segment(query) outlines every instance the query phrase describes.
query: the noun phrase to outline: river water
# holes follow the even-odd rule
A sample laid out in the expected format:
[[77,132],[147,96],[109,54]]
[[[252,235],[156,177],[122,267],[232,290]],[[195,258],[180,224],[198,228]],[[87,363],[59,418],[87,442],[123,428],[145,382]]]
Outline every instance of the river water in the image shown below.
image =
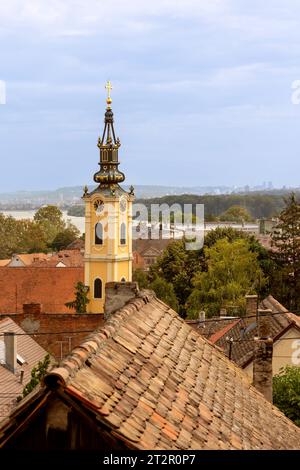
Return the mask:
[[[216,229],[218,227],[231,227],[250,233],[259,233],[259,228],[258,224],[252,223],[254,224],[249,223],[244,225],[236,224],[228,222],[223,222],[219,223],[205,223],[205,232]],[[63,211],[63,216],[65,221],[73,223],[79,230],[81,234],[85,231],[85,217],[76,217],[67,215],[67,211]],[[19,220],[22,219],[33,219],[36,210],[30,210],[28,211],[0,211],[6,215],[10,215]],[[203,227],[197,226],[198,230],[203,230]],[[188,226],[183,226],[180,230],[188,228]],[[132,223],[137,226],[138,221]],[[150,224],[147,225],[150,226]]]

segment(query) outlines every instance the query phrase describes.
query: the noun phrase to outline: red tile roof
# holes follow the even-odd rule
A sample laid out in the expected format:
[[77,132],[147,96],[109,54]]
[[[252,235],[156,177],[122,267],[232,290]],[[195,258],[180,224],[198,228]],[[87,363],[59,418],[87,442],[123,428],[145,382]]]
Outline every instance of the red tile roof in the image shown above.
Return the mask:
[[[69,355],[60,365],[49,373],[45,380],[46,386],[30,397],[31,413],[34,405],[38,411],[41,401],[50,400],[58,387],[58,395],[82,408],[84,414],[88,413],[94,425],[107,432],[130,449],[184,449],[300,449],[300,430],[274,406],[267,401],[250,383],[249,379],[239,367],[227,359],[224,354],[185,323],[175,312],[149,292],[144,292],[113,314],[103,327],[97,330]],[[9,437],[15,426],[19,426],[26,415],[26,399],[2,426],[0,433],[0,446]]]
[[[228,351],[228,345],[226,338],[228,335],[235,340],[232,346],[231,357],[240,367],[245,367],[253,360],[254,342],[254,338],[258,333],[257,326],[250,331],[246,329],[249,324],[244,317],[224,326],[224,322],[216,320],[210,328],[214,328],[213,334],[208,336],[210,341],[224,350],[226,354]],[[294,327],[300,330],[300,318],[295,314],[288,312],[288,310],[269,294],[260,304],[260,308],[265,309],[270,309],[274,314],[271,318],[271,335],[275,343],[288,329]],[[251,323],[255,324],[255,318],[253,318]]]
[[230,331],[234,326],[238,324],[240,320],[238,319],[233,322],[228,324],[220,330],[213,334],[209,339],[209,341],[213,344],[217,343],[219,339],[220,339]]
[[12,259],[7,259],[5,260],[0,260],[0,267],[3,267],[8,265],[11,260]]
[[13,255],[11,260],[9,260],[9,264],[14,258],[18,258],[25,266],[29,266],[33,264],[41,261],[45,261],[45,262],[49,260],[51,256],[51,254],[39,253],[33,253],[29,254],[19,254]]
[[66,250],[77,250],[81,251],[85,249],[85,242],[84,240],[80,238],[75,240],[67,246]]
[[56,253],[42,253],[20,254],[13,255],[12,259],[6,260],[0,260],[0,267],[5,267],[9,266],[11,262],[18,258],[24,265],[25,268],[31,266],[36,268],[45,267],[56,267],[57,263],[62,263],[68,267],[83,267],[84,263],[83,261],[84,253],[78,249],[71,249],[62,250]]
[[63,250],[53,254],[49,259],[45,260],[36,261],[32,266],[36,268],[51,267],[57,267],[58,264],[62,264],[67,267],[84,267],[84,255],[81,251],[77,250]]
[[111,431],[113,435],[124,442],[130,448],[145,449],[298,449],[300,444],[300,430],[275,407],[270,404],[250,383],[243,371],[224,356],[221,351],[194,331],[170,308],[151,294],[144,293],[113,315],[104,326],[93,334],[79,347],[74,349],[70,356],[48,375],[46,382],[60,384],[66,396],[74,397]]

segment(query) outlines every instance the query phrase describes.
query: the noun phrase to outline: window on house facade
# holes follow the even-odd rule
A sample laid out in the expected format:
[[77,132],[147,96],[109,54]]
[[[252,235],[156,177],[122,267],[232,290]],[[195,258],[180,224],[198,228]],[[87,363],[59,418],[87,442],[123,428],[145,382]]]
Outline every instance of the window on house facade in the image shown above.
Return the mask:
[[102,245],[103,243],[103,227],[101,223],[97,223],[95,226],[95,244],[98,245]]
[[121,245],[125,245],[126,243],[126,225],[125,223],[121,223],[120,230],[120,243]]
[[101,299],[102,297],[102,283],[101,279],[97,278],[94,282],[94,298],[97,299]]

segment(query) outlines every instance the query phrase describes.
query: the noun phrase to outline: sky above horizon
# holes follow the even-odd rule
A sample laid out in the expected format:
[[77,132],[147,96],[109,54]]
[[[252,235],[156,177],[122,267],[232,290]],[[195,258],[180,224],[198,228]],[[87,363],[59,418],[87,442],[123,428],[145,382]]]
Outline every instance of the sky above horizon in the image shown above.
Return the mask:
[[111,80],[116,132],[122,143],[120,150],[121,169],[126,173],[126,183],[179,186],[252,186],[271,180],[274,186],[299,186],[300,163],[299,154],[300,95],[292,86],[300,87],[300,37],[300,2],[296,0],[243,1],[239,0],[112,0],[21,0],[0,3],[0,79],[6,84],[6,104],[0,104],[0,192],[20,190],[37,190],[93,183],[92,177],[98,168],[97,139],[102,130],[106,94],[104,86],[107,79]]

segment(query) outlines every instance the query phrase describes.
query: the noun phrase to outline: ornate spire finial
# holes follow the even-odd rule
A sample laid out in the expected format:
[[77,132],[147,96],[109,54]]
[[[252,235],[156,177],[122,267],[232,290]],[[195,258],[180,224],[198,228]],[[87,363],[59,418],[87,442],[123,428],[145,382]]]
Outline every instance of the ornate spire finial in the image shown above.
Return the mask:
[[110,108],[110,104],[111,106],[112,100],[110,95],[111,89],[112,91],[112,86],[110,80],[108,80],[105,86],[105,87],[107,91],[107,101],[106,99],[107,104],[107,108],[111,109]]
[[112,89],[111,82],[107,81],[105,87],[107,91],[107,106],[104,118],[104,128],[102,138],[99,137],[97,145],[100,150],[100,169],[94,176],[94,181],[100,184],[101,187],[111,187],[117,185],[125,180],[125,176],[118,168],[119,164],[118,155],[118,150],[121,144],[119,139],[115,137],[114,124],[114,116],[110,106],[112,102],[110,95]]

